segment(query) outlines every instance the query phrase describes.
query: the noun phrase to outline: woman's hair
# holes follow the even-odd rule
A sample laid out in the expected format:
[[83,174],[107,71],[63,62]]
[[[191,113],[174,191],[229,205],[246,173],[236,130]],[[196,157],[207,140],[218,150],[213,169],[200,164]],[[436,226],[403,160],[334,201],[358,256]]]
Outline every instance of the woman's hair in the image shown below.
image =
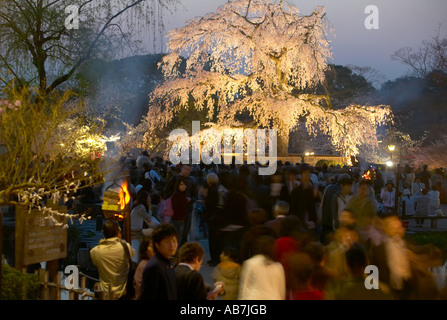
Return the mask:
[[182,181],[186,186],[187,184],[187,179],[183,177],[179,177],[177,181],[176,182],[175,187],[175,191],[173,192],[177,192],[180,184]]
[[146,236],[141,240],[139,253],[140,259],[141,260],[148,259],[150,258],[147,253],[147,249],[148,247],[152,242],[152,237],[148,236]]
[[143,204],[146,209],[147,213],[149,210],[148,203],[152,202],[151,201],[149,192],[148,192],[145,190],[140,190],[137,195],[136,200],[133,207],[135,207],[134,208],[140,204]]
[[255,255],[259,254],[263,255],[271,260],[274,260],[274,252],[275,238],[269,235],[262,235],[255,239],[255,240],[253,248],[253,255]]

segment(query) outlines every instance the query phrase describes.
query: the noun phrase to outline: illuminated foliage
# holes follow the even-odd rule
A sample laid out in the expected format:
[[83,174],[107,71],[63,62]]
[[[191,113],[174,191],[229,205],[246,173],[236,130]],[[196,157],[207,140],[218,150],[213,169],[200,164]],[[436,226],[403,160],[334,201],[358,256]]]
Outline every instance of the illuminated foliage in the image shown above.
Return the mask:
[[0,100],[0,156],[1,164],[0,169],[0,205],[20,205],[41,208],[43,198],[52,199],[56,204],[61,198],[65,200],[80,187],[102,182],[103,176],[107,169],[103,162],[106,149],[106,142],[115,139],[106,137],[102,134],[102,123],[100,119],[89,119],[82,116],[83,109],[71,92],[67,92],[61,96],[54,94],[46,99],[38,100],[35,92],[28,90],[12,90],[7,93],[8,98]]
[[[248,116],[255,126],[278,129],[279,146],[278,155],[288,154],[289,133],[301,123],[306,126],[307,133],[328,135],[334,148],[345,156],[358,154],[360,146],[367,145],[371,148],[378,148],[376,132],[378,126],[390,120],[392,115],[389,106],[367,106],[352,104],[344,108],[334,109],[328,94],[316,94],[311,91],[324,80],[324,75],[331,52],[327,37],[328,28],[323,7],[317,7],[310,15],[302,16],[296,7],[283,1],[245,0],[233,0],[218,8],[216,12],[190,20],[185,26],[170,31],[168,46],[169,54],[164,57],[161,66],[167,80],[156,88],[150,96],[150,105],[147,120],[150,135],[155,135],[160,128],[165,127],[175,119],[179,110],[183,108],[205,112],[208,121],[230,125],[243,115]],[[186,72],[180,74],[181,55],[186,55]]]

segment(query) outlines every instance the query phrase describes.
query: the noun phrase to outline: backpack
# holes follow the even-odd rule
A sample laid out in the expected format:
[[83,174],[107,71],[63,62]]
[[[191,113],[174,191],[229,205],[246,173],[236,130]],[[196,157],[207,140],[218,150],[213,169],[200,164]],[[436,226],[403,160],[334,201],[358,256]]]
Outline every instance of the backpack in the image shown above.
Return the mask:
[[133,283],[134,276],[137,268],[138,264],[131,259],[129,249],[126,243],[121,242],[122,245],[124,249],[124,251],[129,261],[129,269],[127,278],[126,289],[126,293],[120,297],[120,300],[134,300],[135,298],[135,291]]
[[163,212],[163,216],[162,218],[164,223],[169,223],[171,219],[174,214],[174,212],[172,206],[171,197],[169,197],[165,202],[165,207]]

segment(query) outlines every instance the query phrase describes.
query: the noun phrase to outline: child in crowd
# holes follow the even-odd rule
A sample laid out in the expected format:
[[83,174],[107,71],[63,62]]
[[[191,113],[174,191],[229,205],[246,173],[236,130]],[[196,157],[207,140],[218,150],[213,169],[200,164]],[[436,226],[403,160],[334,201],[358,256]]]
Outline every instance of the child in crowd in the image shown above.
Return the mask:
[[213,271],[212,276],[215,282],[221,281],[225,283],[225,293],[223,296],[223,300],[237,300],[238,298],[239,280],[241,268],[241,265],[236,262],[235,261],[237,257],[237,251],[227,247],[223,249],[220,258],[221,262],[215,267]]

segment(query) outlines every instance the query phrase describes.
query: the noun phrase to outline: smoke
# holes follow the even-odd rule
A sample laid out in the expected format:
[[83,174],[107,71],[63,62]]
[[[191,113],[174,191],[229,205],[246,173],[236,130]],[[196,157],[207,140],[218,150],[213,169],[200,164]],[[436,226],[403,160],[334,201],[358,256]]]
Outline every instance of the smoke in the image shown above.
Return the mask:
[[94,112],[99,116],[105,118],[108,124],[108,128],[115,130],[121,127],[123,122],[133,125],[137,125],[140,121],[142,116],[146,116],[148,109],[148,95],[157,85],[163,81],[163,76],[157,65],[164,54],[149,54],[142,56],[135,56],[109,62],[96,60],[88,63],[81,69],[79,77],[83,80],[87,91],[88,104],[94,108]]

